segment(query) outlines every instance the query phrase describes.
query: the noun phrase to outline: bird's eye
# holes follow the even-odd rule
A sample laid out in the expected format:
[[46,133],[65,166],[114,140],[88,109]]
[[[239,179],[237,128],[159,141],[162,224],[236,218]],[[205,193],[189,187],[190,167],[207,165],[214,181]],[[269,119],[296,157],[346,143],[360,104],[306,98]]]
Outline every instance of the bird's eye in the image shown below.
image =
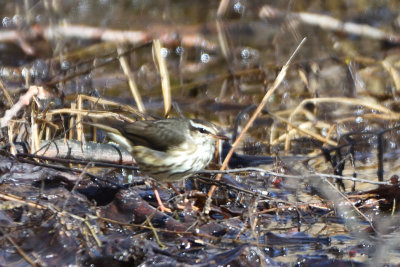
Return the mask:
[[206,129],[202,128],[198,128],[198,131],[201,133],[208,133],[208,131]]

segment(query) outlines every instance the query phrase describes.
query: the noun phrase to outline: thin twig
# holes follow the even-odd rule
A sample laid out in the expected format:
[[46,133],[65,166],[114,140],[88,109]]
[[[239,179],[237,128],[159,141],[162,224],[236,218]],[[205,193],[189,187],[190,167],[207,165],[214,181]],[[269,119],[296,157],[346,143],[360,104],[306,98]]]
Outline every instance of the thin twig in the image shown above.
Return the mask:
[[0,228],[0,231],[5,238],[12,244],[20,255],[32,266],[37,266],[39,265],[35,263],[34,260],[31,259],[18,245],[11,237]]

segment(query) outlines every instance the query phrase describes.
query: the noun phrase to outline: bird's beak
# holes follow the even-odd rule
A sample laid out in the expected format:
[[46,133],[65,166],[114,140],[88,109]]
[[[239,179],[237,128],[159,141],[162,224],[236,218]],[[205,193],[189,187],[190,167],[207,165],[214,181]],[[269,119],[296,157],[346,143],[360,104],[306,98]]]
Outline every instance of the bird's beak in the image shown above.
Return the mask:
[[212,137],[216,139],[223,140],[229,140],[229,137],[222,135],[217,135],[211,134]]

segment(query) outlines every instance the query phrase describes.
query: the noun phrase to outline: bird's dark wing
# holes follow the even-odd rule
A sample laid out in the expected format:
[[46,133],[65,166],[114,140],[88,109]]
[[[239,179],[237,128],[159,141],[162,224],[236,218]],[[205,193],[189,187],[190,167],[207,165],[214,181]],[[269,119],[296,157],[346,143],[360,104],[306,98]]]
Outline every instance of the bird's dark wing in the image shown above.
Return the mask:
[[120,126],[118,129],[125,137],[135,145],[139,145],[146,146],[152,149],[162,151],[167,151],[171,147],[180,145],[181,143],[185,141],[184,133],[179,131],[179,129],[183,129],[178,125],[185,122],[178,120],[174,120],[171,127],[171,120],[159,120],[157,121],[137,121],[133,123]]

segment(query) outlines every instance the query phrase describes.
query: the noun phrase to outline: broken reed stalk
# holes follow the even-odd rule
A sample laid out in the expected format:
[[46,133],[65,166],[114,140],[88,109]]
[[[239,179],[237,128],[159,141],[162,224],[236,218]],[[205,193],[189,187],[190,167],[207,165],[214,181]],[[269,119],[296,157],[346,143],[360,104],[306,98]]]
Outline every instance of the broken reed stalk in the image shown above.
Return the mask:
[[[232,155],[234,151],[238,146],[240,142],[244,135],[248,130],[260,113],[270,98],[279,86],[285,77],[288,69],[294,57],[297,53],[306,40],[306,38],[304,38],[297,47],[289,59],[286,63],[282,68],[271,87],[267,92],[263,98],[261,102],[243,129],[241,133],[233,144],[224,161],[220,169],[221,170],[225,170]],[[208,198],[205,205],[204,211],[207,215],[210,210],[211,198],[216,188],[214,184],[210,189],[208,194]],[[216,178],[217,181],[221,179],[222,174],[218,174]]]
[[162,49],[160,40],[158,39],[157,39],[153,41],[153,57],[154,61],[158,63],[158,68],[161,78],[161,86],[163,95],[164,105],[164,115],[167,117],[171,109],[172,104],[170,80],[169,78],[169,74],[166,62],[165,57],[163,57],[161,50]]
[[141,112],[145,112],[145,108],[142,99],[137,85],[135,81],[135,78],[129,66],[127,58],[127,55],[124,54],[124,52],[121,47],[117,48],[119,59],[120,64],[123,71],[128,80],[128,84],[134,99],[139,111]]

